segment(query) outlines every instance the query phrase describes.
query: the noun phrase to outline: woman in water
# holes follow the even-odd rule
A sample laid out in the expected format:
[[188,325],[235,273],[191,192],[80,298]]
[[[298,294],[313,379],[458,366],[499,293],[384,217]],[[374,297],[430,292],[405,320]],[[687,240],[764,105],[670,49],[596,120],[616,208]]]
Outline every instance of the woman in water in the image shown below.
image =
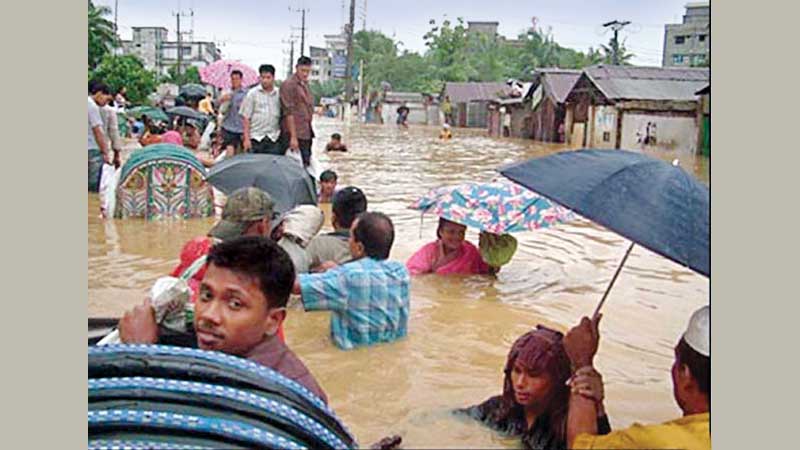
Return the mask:
[[[492,397],[480,404],[467,408],[456,410],[456,414],[464,414],[483,423],[493,429],[512,436],[520,436],[524,449],[553,450],[566,448],[566,429],[570,390],[567,383],[570,378],[570,362],[562,344],[562,333],[542,326],[538,326],[516,340],[509,353],[504,372],[503,394]],[[573,382],[572,389],[587,397],[594,399],[598,404],[598,429],[601,435],[610,433],[610,426],[603,407],[602,383],[597,383],[598,376],[582,376],[581,372],[591,368],[581,368],[576,374],[584,382],[580,384]]]
[[475,245],[465,240],[466,226],[441,218],[437,230],[437,240],[427,244],[420,249],[407,261],[406,266],[412,275],[428,273],[445,274],[492,274],[498,272],[500,267],[492,267],[483,260],[480,252]]

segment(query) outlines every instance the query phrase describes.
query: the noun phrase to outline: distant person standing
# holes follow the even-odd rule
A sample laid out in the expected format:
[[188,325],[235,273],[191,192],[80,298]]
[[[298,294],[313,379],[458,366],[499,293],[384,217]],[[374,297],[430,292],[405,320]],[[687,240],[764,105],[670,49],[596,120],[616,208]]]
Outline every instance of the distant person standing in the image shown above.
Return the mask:
[[128,107],[128,102],[126,97],[127,91],[124,86],[119,88],[116,95],[114,100],[118,108],[123,110]]
[[283,154],[285,150],[280,148],[278,141],[280,134],[281,97],[278,90],[274,85],[274,79],[275,69],[273,65],[265,64],[259,67],[260,84],[252,88],[243,99],[239,113],[242,118],[243,126],[243,147],[247,152],[270,154]]
[[315,136],[312,127],[313,109],[313,97],[308,86],[308,80],[312,62],[308,56],[302,56],[297,60],[295,73],[282,84],[280,96],[281,104],[284,110],[286,131],[288,131],[290,151],[300,151],[304,166],[309,166],[312,150],[312,141]]
[[107,144],[107,148],[111,148],[113,151],[113,163],[115,167],[119,167],[121,165],[121,161],[120,157],[122,148],[122,140],[119,131],[119,124],[117,115],[118,111],[110,102],[104,106],[100,108],[101,117],[104,124],[104,132]]
[[243,101],[248,92],[242,86],[242,72],[238,70],[233,70],[230,75],[232,89],[220,98],[220,104],[225,106],[226,110],[224,116],[221,127],[223,147],[228,153],[228,157],[232,156],[242,151],[242,144],[243,124],[242,117],[239,113]]
[[109,88],[106,84],[98,81],[91,81],[89,85],[88,108],[88,190],[91,192],[98,192],[102,165],[111,162],[107,139],[103,130],[104,125],[100,111],[100,109],[106,105],[111,97]]
[[441,110],[444,115],[445,123],[452,125],[452,105],[450,101],[449,96],[445,96],[445,97],[441,104]]
[[203,113],[209,115],[215,115],[215,113],[212,101],[212,97],[211,93],[206,93],[205,98],[199,102],[198,110]]

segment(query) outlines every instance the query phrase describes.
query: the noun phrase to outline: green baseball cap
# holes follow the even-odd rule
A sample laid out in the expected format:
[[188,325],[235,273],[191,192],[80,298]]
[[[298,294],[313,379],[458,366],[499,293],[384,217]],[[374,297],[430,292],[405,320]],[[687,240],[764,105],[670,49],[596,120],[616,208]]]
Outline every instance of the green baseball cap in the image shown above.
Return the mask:
[[228,198],[222,213],[222,219],[209,231],[208,235],[222,240],[226,240],[241,236],[251,223],[269,217],[273,222],[277,222],[274,212],[274,202],[269,194],[260,189],[253,187],[246,187],[234,191]]

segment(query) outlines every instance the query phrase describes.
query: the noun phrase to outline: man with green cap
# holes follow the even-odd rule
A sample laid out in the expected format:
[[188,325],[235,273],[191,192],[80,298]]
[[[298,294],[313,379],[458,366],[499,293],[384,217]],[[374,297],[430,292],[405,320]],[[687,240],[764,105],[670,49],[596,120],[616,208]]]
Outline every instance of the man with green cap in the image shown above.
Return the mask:
[[[567,426],[568,449],[672,449],[703,450],[711,448],[710,424],[710,364],[710,306],[705,306],[695,311],[691,317],[686,330],[676,344],[674,351],[675,357],[671,370],[674,397],[683,414],[681,418],[654,425],[635,424],[626,429],[615,431],[603,436],[598,436],[596,423],[598,399],[587,395],[587,391],[602,392],[602,379],[592,365],[598,347],[599,337],[598,326],[601,315],[591,319],[584,317],[580,323],[569,331],[564,338],[564,346],[572,364],[573,374]],[[599,389],[590,389],[589,386],[599,386]]]
[[[186,279],[192,291],[192,303],[196,301],[200,285],[206,270],[206,257],[212,246],[217,243],[241,236],[256,236],[271,237],[272,232],[279,223],[279,215],[274,210],[274,202],[269,194],[260,189],[253,187],[246,187],[234,191],[228,198],[222,213],[221,220],[210,230],[206,236],[199,236],[186,243],[181,251],[179,264],[169,275]],[[279,339],[284,340],[283,325],[278,330]]]

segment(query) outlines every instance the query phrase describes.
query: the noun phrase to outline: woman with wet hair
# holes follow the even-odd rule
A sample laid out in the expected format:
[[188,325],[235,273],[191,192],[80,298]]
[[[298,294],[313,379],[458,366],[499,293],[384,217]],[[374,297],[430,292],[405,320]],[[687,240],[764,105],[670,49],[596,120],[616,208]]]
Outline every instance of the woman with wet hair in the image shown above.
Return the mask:
[[598,429],[601,435],[610,433],[610,426],[603,407],[602,383],[569,386],[571,371],[570,361],[563,347],[563,334],[541,325],[518,338],[511,348],[504,370],[503,394],[492,397],[480,404],[467,408],[456,410],[456,414],[464,414],[483,423],[496,431],[512,436],[520,436],[524,449],[553,450],[566,448],[566,428],[570,388],[589,398],[593,398],[598,404]]

